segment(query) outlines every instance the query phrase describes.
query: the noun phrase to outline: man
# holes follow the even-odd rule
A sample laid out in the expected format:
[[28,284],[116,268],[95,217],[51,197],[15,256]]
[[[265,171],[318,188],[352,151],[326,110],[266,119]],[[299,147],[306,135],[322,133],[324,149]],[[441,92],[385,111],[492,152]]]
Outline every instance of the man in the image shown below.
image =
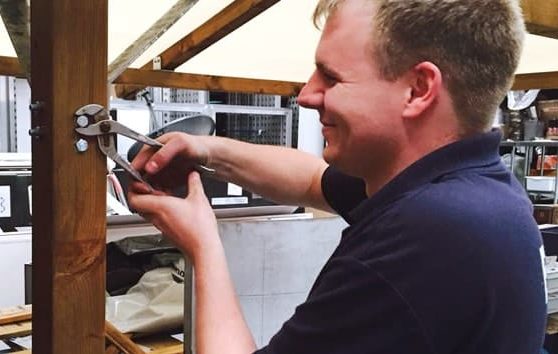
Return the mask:
[[196,353],[251,353],[256,347],[243,319],[230,280],[213,213],[205,197],[198,174],[185,167],[199,162],[215,169],[221,179],[228,180],[283,203],[308,205],[337,212],[351,224],[343,233],[340,244],[321,271],[307,299],[260,353],[443,353],[538,354],[543,340],[546,312],[540,234],[531,216],[532,208],[521,187],[500,162],[498,151],[500,133],[488,131],[496,108],[508,89],[517,65],[525,30],[516,0],[320,0],[314,19],[327,18],[316,54],[316,70],[300,94],[300,105],[318,110],[327,144],[321,160],[294,150],[268,146],[257,146],[221,138],[170,134],[159,138],[166,145],[156,153],[145,148],[133,163],[167,189],[178,181],[166,172],[178,172],[182,181],[187,174],[189,194],[184,200],[160,193],[149,194],[146,187],[136,183],[130,194],[131,205],[145,215],[192,259],[196,278]]

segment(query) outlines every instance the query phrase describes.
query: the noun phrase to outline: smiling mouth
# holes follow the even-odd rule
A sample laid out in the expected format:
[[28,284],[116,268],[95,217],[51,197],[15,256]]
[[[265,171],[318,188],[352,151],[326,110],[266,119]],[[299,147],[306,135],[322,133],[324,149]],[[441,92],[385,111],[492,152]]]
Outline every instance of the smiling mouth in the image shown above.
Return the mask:
[[324,137],[328,136],[334,132],[335,130],[335,126],[331,125],[323,125],[321,130],[322,134]]

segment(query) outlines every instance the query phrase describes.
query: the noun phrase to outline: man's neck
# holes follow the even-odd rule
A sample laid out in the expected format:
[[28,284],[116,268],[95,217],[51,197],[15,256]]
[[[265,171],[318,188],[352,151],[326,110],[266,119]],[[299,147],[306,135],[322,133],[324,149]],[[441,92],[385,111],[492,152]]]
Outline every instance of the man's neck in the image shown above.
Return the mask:
[[[363,177],[366,187],[366,193],[369,198],[376,193],[407,168],[420,159],[437,150],[460,139],[457,133],[440,134],[440,136],[427,138],[411,137],[405,145],[400,150],[399,154],[391,160],[390,165],[379,168],[371,168],[369,174]],[[409,143],[413,141],[419,141],[422,143],[416,144]]]

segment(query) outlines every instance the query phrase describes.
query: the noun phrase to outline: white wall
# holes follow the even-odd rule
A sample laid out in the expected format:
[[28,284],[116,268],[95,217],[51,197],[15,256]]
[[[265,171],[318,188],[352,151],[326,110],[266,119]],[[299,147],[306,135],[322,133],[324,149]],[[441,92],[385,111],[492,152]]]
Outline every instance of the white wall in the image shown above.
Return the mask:
[[31,234],[27,233],[16,236],[8,236],[0,234],[0,308],[10,307],[24,304],[25,287],[24,286],[24,264],[31,262]]

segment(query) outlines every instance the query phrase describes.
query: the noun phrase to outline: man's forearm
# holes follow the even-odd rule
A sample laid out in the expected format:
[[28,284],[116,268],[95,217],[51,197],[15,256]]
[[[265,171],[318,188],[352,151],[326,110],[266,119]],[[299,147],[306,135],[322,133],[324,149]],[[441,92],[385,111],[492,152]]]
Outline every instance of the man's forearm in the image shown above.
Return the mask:
[[194,261],[196,307],[196,353],[201,354],[248,354],[253,352],[256,348],[252,335],[246,324],[229,274],[223,249],[220,245],[200,254]]
[[208,137],[204,143],[209,149],[210,153],[208,165],[216,170],[218,178],[238,184],[251,191],[279,203],[294,205],[310,206],[325,210],[330,210],[323,197],[321,190],[321,177],[327,166],[325,161],[307,153],[294,149],[276,146],[251,144],[225,138]]

